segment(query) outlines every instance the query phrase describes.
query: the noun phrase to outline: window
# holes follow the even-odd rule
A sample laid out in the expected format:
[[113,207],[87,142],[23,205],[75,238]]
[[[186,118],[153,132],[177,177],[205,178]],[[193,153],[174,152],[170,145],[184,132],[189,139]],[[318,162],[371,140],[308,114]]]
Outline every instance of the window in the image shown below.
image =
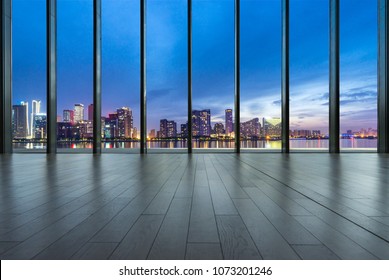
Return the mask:
[[377,1],[365,0],[351,1],[353,0],[342,0],[340,6],[340,74],[341,80],[340,106],[341,118],[340,116],[341,148],[350,149],[350,148],[377,149]]
[[194,0],[192,8],[193,28],[193,48],[192,52],[193,66],[192,116],[193,148],[234,148],[234,141],[235,137],[234,128],[234,82],[234,67],[235,63],[234,50],[234,0],[212,0],[206,1]]
[[93,1],[71,0],[73,1],[62,0],[58,0],[57,5],[57,57],[58,61],[57,80],[57,99],[58,105],[57,109],[58,117],[57,129],[58,149],[64,149],[69,148],[76,149],[80,148],[84,149],[88,149],[92,148],[93,136],[93,41]]
[[120,0],[116,1],[104,0],[102,2],[102,114],[101,118],[102,130],[103,148],[109,149],[116,148],[130,148],[135,151],[139,150],[140,127],[140,91],[139,87],[140,83],[140,30],[139,5],[140,1],[132,0]]
[[13,147],[15,150],[22,149],[27,149],[44,150],[46,147],[46,85],[46,0],[12,0],[12,26],[13,30],[12,45],[12,85],[13,89],[12,114]]
[[168,0],[164,1],[152,0],[147,0],[146,56],[147,86],[147,129],[148,135],[147,140],[149,149],[166,148],[187,148],[188,123],[187,116],[188,75],[187,14],[187,2],[179,0]]
[[291,149],[308,148],[328,149],[329,145],[329,53],[329,4],[328,0],[291,0],[290,3],[290,145]]
[[270,1],[262,0],[258,1],[248,0],[241,0],[241,21],[240,25],[241,33],[241,101],[240,125],[241,135],[241,148],[262,148],[281,149],[281,86],[280,82],[281,66],[281,1]]

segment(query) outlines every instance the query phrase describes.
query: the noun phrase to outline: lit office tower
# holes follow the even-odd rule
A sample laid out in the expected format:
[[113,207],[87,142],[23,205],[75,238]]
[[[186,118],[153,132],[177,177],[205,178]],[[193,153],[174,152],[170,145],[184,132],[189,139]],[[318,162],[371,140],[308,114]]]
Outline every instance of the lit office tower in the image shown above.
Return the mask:
[[127,107],[123,107],[117,110],[118,125],[118,129],[119,137],[130,138],[132,137],[133,121],[132,110]]
[[93,116],[94,108],[93,104],[90,104],[88,107],[88,119],[89,121],[93,121]]
[[36,139],[42,139],[46,138],[46,134],[47,128],[46,129],[47,122],[47,118],[46,114],[41,114],[39,113],[34,115],[33,126],[34,127],[33,136]]
[[266,118],[268,119],[263,118],[263,136],[271,138],[277,138],[281,137],[281,119],[279,118]]
[[105,121],[105,128],[104,135],[105,133],[105,138],[109,138],[113,139],[117,137],[118,137],[118,114],[116,113],[111,113],[113,114],[109,114],[109,116]]
[[13,105],[12,110],[12,123],[13,137],[16,138],[25,138],[29,135],[28,130],[28,103],[22,101],[21,105]]
[[35,132],[34,121],[35,115],[40,114],[40,110],[41,102],[40,100],[32,100],[32,108],[30,122],[30,134],[32,138],[35,138]]
[[216,123],[214,126],[214,130],[213,132],[219,136],[224,134],[225,133],[224,126],[222,123]]
[[73,124],[74,122],[74,111],[72,110],[63,110],[63,122],[68,123],[69,123]]
[[160,137],[163,138],[173,138],[177,137],[177,125],[175,121],[169,121],[165,119],[161,119],[163,120],[160,120]]
[[161,120],[160,121],[160,127],[159,134],[159,138],[167,138],[167,124],[168,120],[167,119],[163,119]]
[[240,126],[241,136],[244,138],[258,138],[260,135],[260,129],[261,127],[259,122],[259,118],[254,118],[254,119],[241,123]]
[[232,109],[226,109],[225,112],[225,131],[226,135],[230,136],[232,132],[234,132],[233,122],[233,118],[232,113],[233,113]]
[[26,136],[27,138],[30,134],[30,130],[29,123],[30,125],[29,118],[29,109],[28,102],[26,102],[22,101],[21,104],[22,106],[23,104],[26,108],[26,122],[27,136]]
[[184,123],[186,124],[181,124],[181,138],[187,138],[188,136],[188,122]]
[[211,132],[211,114],[210,109],[206,109],[204,110],[193,110],[192,113],[192,124],[193,136],[210,136]]
[[84,120],[84,105],[82,104],[75,104],[74,111],[74,122],[76,123],[80,122]]

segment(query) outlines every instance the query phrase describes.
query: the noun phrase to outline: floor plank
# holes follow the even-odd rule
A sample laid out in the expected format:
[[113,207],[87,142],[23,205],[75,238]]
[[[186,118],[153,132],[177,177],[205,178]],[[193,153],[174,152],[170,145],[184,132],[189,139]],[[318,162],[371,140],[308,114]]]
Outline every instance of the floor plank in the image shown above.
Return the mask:
[[303,260],[339,260],[339,257],[324,245],[292,245],[293,248],[299,255]]
[[213,207],[211,198],[209,188],[198,187],[194,189],[193,199],[192,202],[192,206],[189,229],[188,242],[211,243],[218,243],[219,239]]
[[262,258],[257,249],[240,216],[217,216],[217,223],[219,230],[222,249],[224,258],[231,260],[237,260],[262,259]]
[[118,260],[122,260],[129,259],[127,260],[145,259],[147,258],[153,243],[161,224],[163,219],[163,215],[142,215],[132,228],[120,243],[111,256],[110,259]]
[[298,255],[294,251],[288,243],[273,225],[254,204],[250,199],[235,199],[234,202],[247,228],[263,259],[299,259]]
[[246,188],[246,191],[249,195],[256,205],[269,220],[274,226],[288,242],[290,244],[321,244],[319,240],[316,238],[299,223],[297,221],[294,217],[299,217],[297,216],[290,216],[268,197],[257,188]]
[[190,260],[222,260],[223,258],[222,252],[221,248],[220,243],[188,243],[187,246],[187,250],[185,259]]
[[310,216],[300,216],[295,218],[309,230],[328,248],[341,258],[349,260],[362,259],[377,259],[376,257],[354,242],[346,236],[337,231],[316,217]]
[[151,259],[184,259],[185,255],[188,232],[191,206],[191,198],[175,198],[172,203],[159,231],[148,258]]
[[118,245],[118,243],[86,243],[80,250],[73,255],[71,259],[78,260],[104,260],[108,259]]

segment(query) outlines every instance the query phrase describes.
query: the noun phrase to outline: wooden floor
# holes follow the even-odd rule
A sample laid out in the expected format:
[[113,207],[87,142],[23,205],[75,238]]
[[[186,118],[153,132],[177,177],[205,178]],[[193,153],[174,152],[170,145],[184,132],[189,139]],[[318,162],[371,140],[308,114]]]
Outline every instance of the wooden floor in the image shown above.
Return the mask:
[[152,154],[146,155],[122,154],[107,154],[99,156],[75,154],[59,154],[53,157],[40,154],[0,155],[0,259],[389,259],[389,155],[367,154],[343,154],[339,155],[321,154],[251,154]]

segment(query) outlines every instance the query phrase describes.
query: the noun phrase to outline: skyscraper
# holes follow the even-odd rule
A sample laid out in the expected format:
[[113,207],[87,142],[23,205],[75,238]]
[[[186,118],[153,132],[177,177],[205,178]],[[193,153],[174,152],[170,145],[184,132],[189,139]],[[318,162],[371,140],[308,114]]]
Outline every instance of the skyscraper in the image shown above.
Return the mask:
[[93,121],[93,116],[94,108],[93,104],[90,104],[88,107],[88,119],[89,121]]
[[109,114],[109,116],[105,121],[105,138],[110,138],[112,139],[118,137],[119,132],[118,127],[118,114],[116,113],[111,113],[113,114]]
[[266,118],[268,119],[263,118],[263,135],[264,137],[277,138],[281,137],[281,118]]
[[57,124],[57,137],[60,139],[68,139],[77,138],[75,137],[77,136],[72,133],[75,132],[75,130],[73,130],[73,127],[71,123],[69,122],[60,122],[58,123]]
[[213,133],[218,135],[219,136],[224,134],[225,133],[224,126],[222,123],[216,123],[214,126],[214,128]]
[[233,118],[232,113],[233,113],[232,109],[226,109],[225,112],[225,132],[227,136],[230,136],[232,132],[234,132],[233,122]]
[[46,114],[43,114],[39,113],[34,115],[33,125],[34,129],[33,134],[33,138],[38,139],[42,139],[46,138],[46,133],[47,129],[46,124],[47,126],[47,118]]
[[118,129],[119,137],[130,138],[132,137],[133,121],[132,111],[130,108],[126,107],[121,107],[123,108],[117,109],[118,127]]
[[188,122],[184,123],[186,124],[181,124],[181,137],[183,138],[187,138],[188,136]]
[[12,123],[13,137],[16,138],[25,138],[29,135],[28,130],[28,103],[26,102],[22,102],[21,105],[13,105],[12,110]]
[[74,122],[74,111],[72,110],[64,110],[63,113],[63,122],[68,123],[69,123],[73,124]]
[[30,127],[30,134],[32,138],[35,138],[35,126],[34,128],[35,120],[35,116],[38,114],[40,114],[40,110],[41,102],[40,100],[32,100],[32,108],[31,112]]
[[241,136],[246,139],[249,138],[258,138],[260,135],[260,129],[261,127],[259,122],[259,118],[254,118],[254,119],[241,123],[240,126]]
[[177,137],[177,125],[175,121],[168,121],[167,119],[163,119],[161,120],[160,121],[160,132],[159,137],[164,138],[173,138]]
[[210,109],[205,109],[203,110],[193,110],[192,113],[192,124],[193,136],[210,136],[211,132],[211,114]]
[[80,137],[83,138],[92,138],[93,136],[93,122],[88,120],[83,120],[78,123],[78,125],[80,133]]
[[75,104],[74,111],[74,122],[76,123],[80,122],[84,120],[84,105],[82,104]]
[[26,137],[30,136],[30,129],[29,114],[29,109],[28,102],[23,101],[22,100],[21,105],[24,105],[26,108],[26,123],[27,135]]

